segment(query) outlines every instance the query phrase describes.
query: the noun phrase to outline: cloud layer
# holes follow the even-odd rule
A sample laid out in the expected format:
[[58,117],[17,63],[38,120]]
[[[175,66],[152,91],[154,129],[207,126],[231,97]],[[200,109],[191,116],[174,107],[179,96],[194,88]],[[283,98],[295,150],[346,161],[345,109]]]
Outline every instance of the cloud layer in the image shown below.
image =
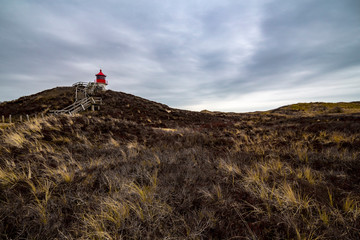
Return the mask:
[[282,1],[278,0],[234,1],[227,0],[167,1],[163,0],[145,1],[116,0],[103,1],[85,0],[64,1],[26,0],[12,1],[0,0],[2,7],[0,11],[0,69],[1,77],[0,101],[6,101],[57,86],[69,85],[78,81],[92,81],[99,67],[107,74],[111,89],[130,93],[175,107],[196,110],[204,109],[237,112],[269,109],[296,102],[323,101],[346,101],[359,100],[360,86],[360,2],[356,0]]

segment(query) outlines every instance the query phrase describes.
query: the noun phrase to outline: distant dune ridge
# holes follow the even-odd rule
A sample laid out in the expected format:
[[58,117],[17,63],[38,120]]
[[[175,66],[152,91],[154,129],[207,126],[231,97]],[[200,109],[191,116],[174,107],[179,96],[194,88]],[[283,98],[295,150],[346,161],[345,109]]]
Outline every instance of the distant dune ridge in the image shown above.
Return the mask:
[[[128,94],[109,90],[98,95],[104,100],[99,111],[88,110],[74,116],[48,114],[50,110],[63,108],[74,101],[74,89],[70,87],[58,87],[12,101],[0,103],[0,116],[12,116],[14,124],[0,122],[0,239],[162,239],[166,238],[183,239],[360,239],[360,102],[342,103],[299,103],[264,112],[244,113],[227,113],[207,111],[195,112],[171,108],[165,105]],[[31,115],[30,121],[24,118],[19,122],[20,116]]]

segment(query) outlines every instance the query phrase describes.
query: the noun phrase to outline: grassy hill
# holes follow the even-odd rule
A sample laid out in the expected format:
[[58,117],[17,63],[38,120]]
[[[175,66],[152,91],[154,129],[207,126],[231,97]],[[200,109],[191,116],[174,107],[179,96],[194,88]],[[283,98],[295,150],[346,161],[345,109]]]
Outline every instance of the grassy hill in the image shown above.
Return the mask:
[[[303,112],[301,103],[272,111],[241,114],[229,113],[193,112],[176,109],[124,93],[109,91],[102,94],[104,104],[99,112],[86,112],[72,117],[64,115],[32,119],[28,122],[17,123],[0,131],[0,239],[156,239],[160,238],[185,239],[360,239],[360,115],[358,111],[318,111],[306,112],[315,104],[307,104]],[[72,88],[55,88],[41,93],[0,104],[0,114],[18,115],[63,107],[72,102]],[[330,104],[328,109],[345,106]]]
[[4,102],[0,103],[0,114],[6,116],[11,115],[15,117],[21,114],[24,115],[28,114],[30,115],[48,112],[51,109],[60,109],[72,103],[74,99],[74,89],[71,87],[58,87],[53,89],[47,90],[33,95],[21,97],[21,98],[12,101]]
[[282,107],[272,111],[275,112],[297,112],[314,114],[335,113],[359,113],[360,111],[360,102],[358,101],[356,102],[350,102],[328,103],[322,102],[306,103],[302,103],[294,104]]

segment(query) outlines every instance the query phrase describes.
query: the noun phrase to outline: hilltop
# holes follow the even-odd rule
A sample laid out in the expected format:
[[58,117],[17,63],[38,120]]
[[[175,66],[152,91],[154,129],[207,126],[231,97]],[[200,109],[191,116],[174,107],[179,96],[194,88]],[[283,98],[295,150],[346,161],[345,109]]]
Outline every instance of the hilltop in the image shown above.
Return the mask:
[[[360,116],[357,103],[327,104],[323,103],[290,105],[272,111],[249,113],[194,112],[171,108],[165,105],[128,94],[109,90],[101,94],[104,103],[99,111],[86,111],[74,116],[62,115],[57,116],[47,115],[19,123],[0,131],[0,239],[161,239],[165,238],[184,239],[360,239]],[[0,104],[0,114],[17,116],[23,114],[46,113],[51,109],[61,109],[72,102],[74,89],[70,87],[61,87]],[[318,109],[318,105],[324,104],[329,108]]]

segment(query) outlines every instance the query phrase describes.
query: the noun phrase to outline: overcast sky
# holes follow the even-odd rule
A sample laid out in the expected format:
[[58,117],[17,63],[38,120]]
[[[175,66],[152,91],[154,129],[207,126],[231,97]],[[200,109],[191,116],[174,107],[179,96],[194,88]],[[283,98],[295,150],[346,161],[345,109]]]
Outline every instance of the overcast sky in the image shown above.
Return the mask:
[[106,75],[110,89],[129,93],[178,108],[193,110],[211,110],[240,112],[272,109],[284,105],[299,102],[331,101],[360,101],[360,0],[352,0],[181,0],[109,0],[105,1],[85,0],[0,0],[0,84],[0,101],[7,101],[58,86],[69,86],[78,81],[93,81],[100,67]]

